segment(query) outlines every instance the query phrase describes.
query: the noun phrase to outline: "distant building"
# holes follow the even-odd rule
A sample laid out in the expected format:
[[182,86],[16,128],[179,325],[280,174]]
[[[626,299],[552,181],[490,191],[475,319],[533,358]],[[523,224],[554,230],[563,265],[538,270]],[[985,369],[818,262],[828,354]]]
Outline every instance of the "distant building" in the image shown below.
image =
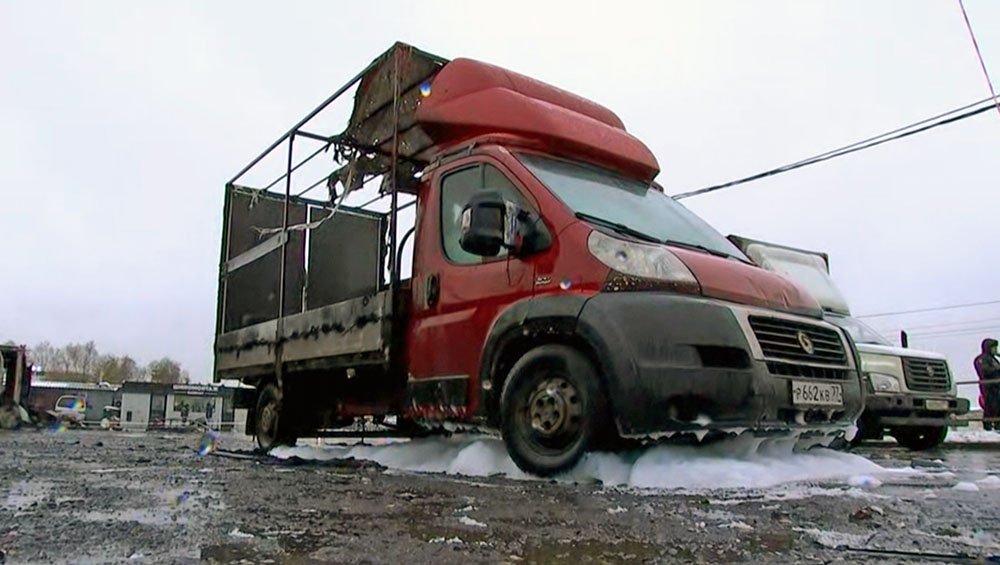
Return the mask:
[[84,423],[98,424],[104,416],[105,408],[115,406],[120,400],[117,386],[106,383],[95,384],[91,383],[49,381],[36,380],[32,382],[28,397],[28,405],[36,411],[43,414],[65,407],[75,402],[82,402],[85,408]]
[[126,382],[121,385],[121,425],[124,430],[137,430],[183,428],[200,421],[215,429],[233,429],[235,414],[233,403],[235,388],[216,385],[184,384],[167,384],[143,382]]

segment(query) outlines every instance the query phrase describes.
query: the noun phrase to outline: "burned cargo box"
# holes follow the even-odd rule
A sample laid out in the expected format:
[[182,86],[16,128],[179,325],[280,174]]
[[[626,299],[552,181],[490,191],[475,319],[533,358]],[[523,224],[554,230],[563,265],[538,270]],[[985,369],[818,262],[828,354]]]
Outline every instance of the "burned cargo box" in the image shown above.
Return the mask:
[[223,243],[224,259],[220,284],[219,330],[216,342],[217,377],[272,373],[276,363],[301,361],[326,356],[382,350],[382,332],[378,324],[367,324],[381,319],[388,301],[380,295],[385,285],[387,215],[342,206],[334,212],[328,203],[293,197],[289,200],[287,230],[283,230],[285,197],[275,194],[232,186],[227,188],[227,211]]

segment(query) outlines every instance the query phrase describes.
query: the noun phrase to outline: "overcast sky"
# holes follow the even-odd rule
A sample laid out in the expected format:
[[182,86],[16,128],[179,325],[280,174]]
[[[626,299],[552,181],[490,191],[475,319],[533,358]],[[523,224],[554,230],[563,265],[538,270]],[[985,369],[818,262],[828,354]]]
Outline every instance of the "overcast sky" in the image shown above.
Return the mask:
[[[988,92],[956,1],[582,2],[244,2],[0,2],[0,176],[4,260],[0,269],[0,340],[68,342],[94,339],[102,351],[131,354],[144,362],[166,354],[182,361],[198,382],[210,379],[223,184],[244,164],[397,39],[443,56],[478,58],[549,82],[609,106],[654,151],[663,169],[658,179],[671,194],[737,178],[870,136],[985,97]],[[1000,262],[995,255],[1000,234],[1000,115],[989,113],[906,140],[730,190],[684,201],[722,232],[828,251],[836,278],[857,314],[1000,299]],[[914,338],[913,344],[947,353],[958,375],[968,378],[982,336],[1000,334],[1000,305],[877,320],[877,328],[977,329],[968,335]],[[1000,81],[1000,1],[965,0],[989,69]]]

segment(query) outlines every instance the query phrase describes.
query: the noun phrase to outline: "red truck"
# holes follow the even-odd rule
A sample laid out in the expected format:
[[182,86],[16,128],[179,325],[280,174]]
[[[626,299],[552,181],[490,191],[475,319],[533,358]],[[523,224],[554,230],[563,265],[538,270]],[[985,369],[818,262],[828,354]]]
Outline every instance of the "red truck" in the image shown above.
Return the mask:
[[[818,442],[843,434],[864,408],[857,352],[848,334],[823,320],[820,305],[800,285],[754,265],[736,246],[668,195],[654,181],[660,167],[649,149],[611,111],[589,100],[510,71],[469,59],[446,60],[397,43],[238,173],[226,186],[215,354],[215,380],[235,378],[255,387],[246,429],[264,449],[349,426],[367,417],[406,435],[450,424],[499,431],[514,462],[528,472],[549,476],[572,467],[586,451],[678,435],[715,436],[736,433],[794,433]],[[343,133],[327,135],[309,129],[329,105],[354,89],[353,111]],[[276,156],[285,174],[248,186],[246,178]],[[301,171],[318,156],[334,156],[315,183]],[[309,199],[304,194],[320,186],[330,191],[330,199]],[[373,197],[362,205],[352,204],[366,193]]]

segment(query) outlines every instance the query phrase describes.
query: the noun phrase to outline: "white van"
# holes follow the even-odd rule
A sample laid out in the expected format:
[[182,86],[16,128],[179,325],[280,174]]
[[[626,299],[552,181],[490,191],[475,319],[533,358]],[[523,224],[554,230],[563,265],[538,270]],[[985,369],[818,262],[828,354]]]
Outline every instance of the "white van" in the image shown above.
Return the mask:
[[945,440],[949,425],[955,422],[955,416],[969,412],[969,400],[957,397],[957,389],[946,358],[937,353],[895,346],[884,337],[861,321],[852,317],[848,304],[830,276],[828,255],[824,253],[809,251],[729,235],[730,240],[760,267],[779,273],[801,284],[819,301],[824,310],[824,319],[848,331],[858,350],[868,390],[865,400],[865,409],[857,424],[859,428],[855,443],[868,439],[882,439],[886,434],[894,437],[899,444],[913,450],[931,449]]

